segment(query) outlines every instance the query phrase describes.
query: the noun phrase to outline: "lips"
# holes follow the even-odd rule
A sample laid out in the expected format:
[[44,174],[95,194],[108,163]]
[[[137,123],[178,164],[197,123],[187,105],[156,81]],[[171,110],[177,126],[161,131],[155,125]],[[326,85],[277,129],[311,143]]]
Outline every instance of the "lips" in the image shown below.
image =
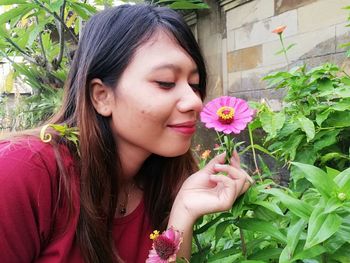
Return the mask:
[[196,127],[195,126],[196,122],[192,121],[182,122],[184,123],[171,124],[167,126],[169,127],[175,131],[186,135],[192,135],[196,131]]

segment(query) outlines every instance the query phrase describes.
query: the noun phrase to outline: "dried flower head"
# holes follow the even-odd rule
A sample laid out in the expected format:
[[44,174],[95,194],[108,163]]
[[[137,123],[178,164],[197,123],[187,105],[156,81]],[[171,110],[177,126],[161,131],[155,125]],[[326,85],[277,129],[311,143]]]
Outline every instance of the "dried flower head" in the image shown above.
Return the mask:
[[182,242],[182,233],[176,230],[171,227],[160,235],[159,236],[159,231],[154,231],[150,236],[151,239],[153,239],[153,243],[152,250],[150,250],[149,255],[145,263],[163,263],[172,262],[176,260],[176,254],[178,251]]

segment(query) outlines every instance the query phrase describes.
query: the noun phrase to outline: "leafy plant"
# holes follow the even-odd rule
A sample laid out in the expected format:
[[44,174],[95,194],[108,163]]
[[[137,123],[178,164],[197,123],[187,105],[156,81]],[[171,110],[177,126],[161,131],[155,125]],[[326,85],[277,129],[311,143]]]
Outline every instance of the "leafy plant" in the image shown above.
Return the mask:
[[[302,262],[339,262],[344,263],[349,262],[350,236],[350,198],[349,194],[350,186],[350,168],[340,172],[334,169],[328,168],[326,172],[314,166],[301,163],[292,163],[310,184],[309,189],[302,193],[277,185],[270,179],[266,179],[250,188],[246,194],[236,201],[235,206],[228,212],[221,213],[205,216],[198,221],[194,230],[193,254],[191,262],[242,262],[277,262],[281,263]],[[265,173],[264,177],[268,177]]]
[[78,38],[82,21],[87,19],[97,11],[94,7],[83,2],[75,0],[60,0],[54,1],[42,0],[3,0],[0,5],[7,7],[7,11],[0,15],[0,56],[4,59],[10,62],[13,69],[10,73],[15,77],[23,79],[24,83],[31,87],[33,91],[33,95],[28,98],[24,97],[16,112],[21,115],[22,121],[14,128],[27,128],[37,124],[46,119],[55,111],[60,104],[62,95],[62,90],[66,76]]
[[[305,65],[293,69],[288,72],[283,71],[271,74],[263,78],[270,82],[270,87],[283,88],[287,90],[287,94],[284,98],[284,106],[282,110],[278,112],[274,112],[265,104],[261,105],[259,110],[258,117],[262,127],[266,133],[265,144],[272,153],[277,157],[287,162],[296,161],[311,164],[315,164],[320,167],[328,166],[339,170],[343,170],[350,166],[350,77],[342,74],[337,65],[327,63],[307,71]],[[291,171],[293,179],[297,182],[301,175],[293,167]]]
[[[265,103],[252,103],[257,111],[254,121],[248,125],[250,144],[241,154],[252,151],[256,172],[259,176],[256,185],[252,186],[234,205],[230,211],[206,216],[198,220],[194,230],[192,262],[241,262],[262,263],[267,262],[290,263],[294,262],[337,263],[350,263],[350,257],[350,140],[350,77],[336,65],[328,63],[308,70],[306,65],[270,74],[263,79],[269,82],[269,88],[285,89],[282,111],[275,112]],[[287,187],[282,186],[273,181],[273,175],[268,166],[258,153],[263,153],[287,164],[291,172],[291,184]],[[283,48],[279,53],[285,56],[288,69],[289,65],[287,53],[291,46],[285,49],[282,37],[284,27],[279,27],[273,31],[278,34]],[[254,142],[254,135],[261,127],[263,131],[262,146]],[[198,162],[203,166],[207,160]]]

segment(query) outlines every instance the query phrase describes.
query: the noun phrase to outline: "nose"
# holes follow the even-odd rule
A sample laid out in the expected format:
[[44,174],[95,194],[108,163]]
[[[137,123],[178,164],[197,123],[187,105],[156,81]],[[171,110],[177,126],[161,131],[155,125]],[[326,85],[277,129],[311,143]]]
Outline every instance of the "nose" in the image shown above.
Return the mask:
[[181,88],[181,97],[177,104],[177,107],[179,111],[184,113],[187,112],[194,112],[198,113],[202,110],[203,106],[203,103],[200,97],[200,94],[193,89],[187,82],[182,90]]

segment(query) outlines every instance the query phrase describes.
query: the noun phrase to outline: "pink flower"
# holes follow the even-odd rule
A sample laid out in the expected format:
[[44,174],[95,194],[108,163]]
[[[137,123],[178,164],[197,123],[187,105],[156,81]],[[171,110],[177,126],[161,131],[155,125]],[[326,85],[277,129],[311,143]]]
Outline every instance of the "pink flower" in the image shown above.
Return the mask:
[[213,128],[217,131],[227,134],[233,133],[238,134],[245,129],[247,125],[253,118],[254,110],[250,108],[245,100],[234,97],[226,96],[222,96],[211,101],[207,103],[200,114],[201,120],[207,128]]
[[150,250],[149,255],[145,263],[163,263],[172,262],[176,260],[176,255],[179,249],[182,242],[182,235],[179,231],[172,229],[174,228],[170,228],[165,231],[160,235],[157,235],[150,238],[154,240],[153,241],[152,250]]

